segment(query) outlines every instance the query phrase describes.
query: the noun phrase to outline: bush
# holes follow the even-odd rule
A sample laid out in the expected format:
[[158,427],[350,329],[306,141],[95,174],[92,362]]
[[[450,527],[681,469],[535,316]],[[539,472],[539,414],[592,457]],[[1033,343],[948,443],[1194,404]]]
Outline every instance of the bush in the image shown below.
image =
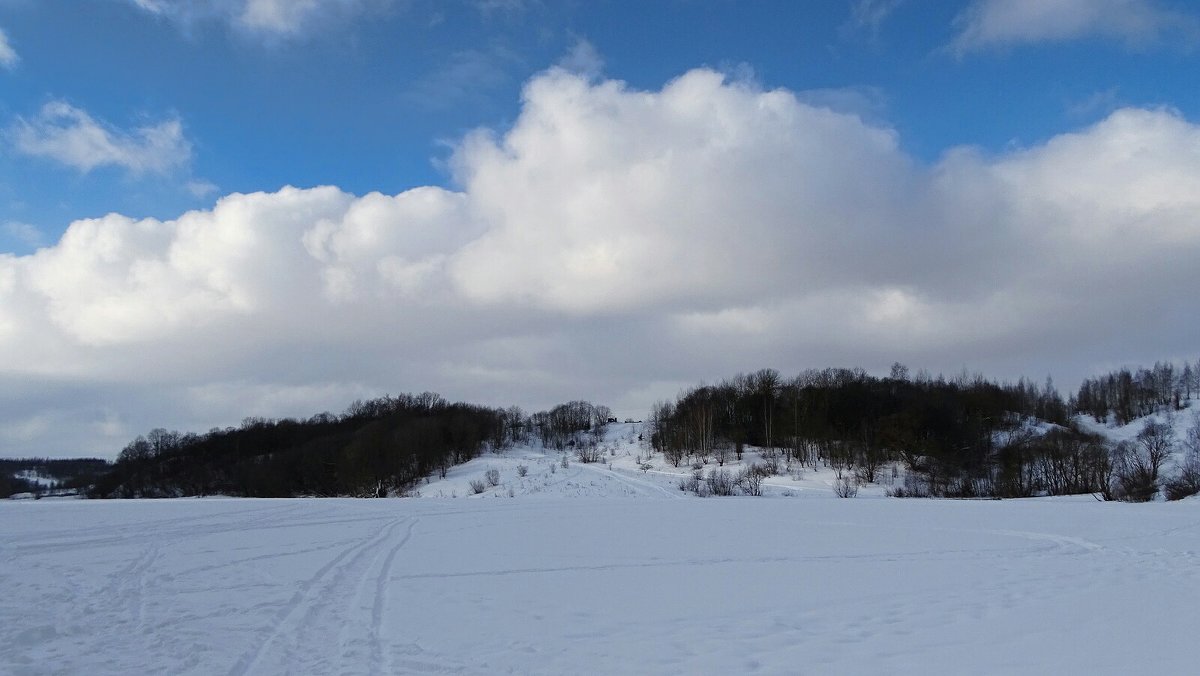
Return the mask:
[[736,482],[734,476],[727,470],[721,469],[710,472],[705,481],[709,493],[718,496],[731,496],[735,494]]
[[1182,478],[1178,478],[1167,481],[1163,486],[1166,499],[1170,501],[1183,499],[1200,493],[1200,483],[1191,482],[1187,481]]
[[750,467],[742,469],[739,473],[736,480],[737,485],[742,489],[745,494],[752,496],[762,496],[762,490],[761,489],[763,476],[761,467],[757,465],[751,465]]
[[518,477],[522,477],[522,478],[526,476],[528,472],[528,466],[523,464],[519,464],[516,469]]
[[485,482],[481,480],[470,480],[470,488],[474,494],[481,494],[487,490],[487,486]]
[[925,476],[915,472],[909,472],[905,474],[903,484],[892,488],[887,491],[888,497],[909,498],[927,498],[932,497],[932,491],[928,481]]
[[488,469],[485,473],[485,479],[488,485],[494,487],[500,485],[500,472],[496,469]]
[[778,457],[773,454],[763,458],[761,463],[756,465],[764,475],[768,477],[780,474],[780,470]]
[[1153,500],[1158,490],[1156,478],[1157,467],[1142,449],[1126,442],[1121,442],[1115,451],[1114,470],[1115,485],[1112,491],[1114,497],[1118,500],[1128,502],[1145,502]]
[[578,446],[576,453],[579,461],[586,464],[600,462],[603,457],[603,449],[594,443],[585,443]]
[[690,476],[680,479],[678,486],[681,491],[698,493],[701,483],[700,477],[695,474],[690,475]]
[[834,488],[835,494],[840,498],[852,498],[857,496],[859,486],[856,477],[848,474],[839,476],[835,481]]
[[1179,500],[1200,493],[1200,454],[1189,454],[1188,458],[1180,468],[1180,472],[1178,476],[1164,483],[1163,489],[1167,500]]

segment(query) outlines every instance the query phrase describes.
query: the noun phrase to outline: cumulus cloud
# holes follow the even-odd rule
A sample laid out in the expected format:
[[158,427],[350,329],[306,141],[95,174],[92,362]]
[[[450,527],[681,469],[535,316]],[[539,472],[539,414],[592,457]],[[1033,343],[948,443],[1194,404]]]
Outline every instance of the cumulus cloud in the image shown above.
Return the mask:
[[1068,40],[1091,36],[1115,39],[1131,46],[1145,45],[1169,36],[1180,37],[1190,43],[1200,37],[1200,21],[1194,16],[1162,7],[1152,0],[977,0],[955,19],[958,32],[951,45],[951,49],[961,55],[968,52],[1013,44]]
[[0,255],[0,390],[10,448],[32,452],[55,448],[115,453],[95,430],[141,430],[160,425],[202,430],[250,415],[295,415],[342,407],[353,397],[424,388],[485,403],[543,406],[579,396],[605,401],[623,415],[640,416],[653,398],[671,395],[681,385],[769,365],[790,371],[812,366],[855,365],[884,370],[893,360],[951,373],[966,365],[1000,376],[1054,374],[1064,385],[1099,362],[1193,356],[1198,310],[1191,291],[1200,283],[1200,128],[1170,109],[1121,108],[1090,127],[992,157],[972,148],[954,149],[930,167],[906,155],[895,131],[786,90],[771,90],[706,69],[691,71],[653,92],[555,67],[526,84],[520,116],[506,132],[473,132],[458,144],[451,163],[456,190],[424,186],[395,195],[352,195],[332,186],[224,196],[211,208],[164,221],[112,215],[73,223],[59,242],[29,255]]
[[368,11],[387,6],[391,0],[130,0],[134,5],[148,12],[188,24],[200,20],[222,20],[237,29],[256,34],[285,37],[297,37],[323,24],[329,19],[352,17]]
[[31,119],[19,118],[8,133],[16,150],[25,155],[50,159],[86,172],[105,166],[121,167],[135,174],[166,173],[188,163],[191,157],[191,144],[184,136],[181,121],[175,118],[125,131],[95,119],[85,111],[62,101],[54,101],[44,105],[37,116]]
[[[461,180],[490,229],[460,253],[450,271],[466,296],[483,302],[524,302],[567,313],[620,312],[647,305],[713,304],[764,292],[773,285],[832,284],[846,273],[835,261],[866,241],[891,236],[892,198],[911,177],[891,131],[864,126],[857,118],[802,104],[788,91],[763,91],[708,70],[692,71],[655,94],[632,92],[613,80],[593,85],[584,77],[556,69],[531,83],[525,92],[525,111],[503,140],[479,133],[466,140],[458,158]],[[748,275],[729,262],[740,260],[780,272],[777,278]],[[857,178],[889,189],[869,195],[857,195]],[[668,275],[661,270],[664,258],[673,261]]]
[[0,28],[0,68],[13,69],[19,62],[19,57],[17,53],[11,45],[4,31]]
[[593,78],[598,77],[604,72],[604,59],[591,42],[583,38],[576,38],[571,48],[559,62],[558,67],[564,70]]

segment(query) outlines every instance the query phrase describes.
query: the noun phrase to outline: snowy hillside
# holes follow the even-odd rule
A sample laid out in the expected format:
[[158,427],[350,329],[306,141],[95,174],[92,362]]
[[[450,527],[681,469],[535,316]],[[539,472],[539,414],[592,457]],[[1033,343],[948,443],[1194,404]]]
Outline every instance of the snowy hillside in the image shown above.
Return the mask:
[[[479,458],[450,468],[445,478],[429,477],[427,482],[415,488],[409,496],[426,498],[629,497],[680,498],[695,494],[682,491],[679,484],[696,474],[692,464],[685,461],[677,467],[651,451],[645,439],[649,434],[641,423],[609,424],[599,448],[601,461],[583,464],[570,449],[560,452],[533,443],[486,454]],[[776,473],[762,480],[762,496],[789,497],[835,497],[836,471],[830,468],[787,464],[780,454]],[[725,470],[732,476],[755,464],[761,465],[769,461],[760,449],[749,448],[740,462],[731,452],[722,466],[712,457],[698,469],[704,475]],[[876,483],[860,486],[858,496],[882,497],[893,482],[892,468],[888,467]],[[493,486],[487,480],[488,470],[494,470],[499,481]],[[483,490],[477,494],[471,483],[483,484]]]
[[611,494],[631,492],[648,499],[217,500],[0,502],[0,672],[7,674],[536,674],[1059,673],[1191,673],[1195,666],[1193,618],[1200,603],[1200,501],[1131,505],[1079,499],[1004,501],[874,500],[669,499],[655,479],[581,470],[565,482]]
[[1124,425],[1117,425],[1113,423],[1100,423],[1092,415],[1080,414],[1075,418],[1085,430],[1100,434],[1115,443],[1123,441],[1133,441],[1148,421],[1170,424],[1173,429],[1176,442],[1183,442],[1200,422],[1200,409],[1197,405],[1200,400],[1192,399],[1184,402],[1183,410],[1160,411],[1148,416],[1137,418]]
[[[1108,439],[1112,446],[1117,483],[1122,481],[1122,463],[1127,467],[1141,468],[1142,476],[1147,471],[1157,471],[1160,478],[1155,483],[1158,488],[1148,487],[1145,494],[1149,499],[1162,498],[1173,500],[1200,494],[1200,413],[1195,400],[1184,400],[1179,407],[1160,408],[1154,413],[1132,420],[1125,425],[1103,424],[1088,414],[1076,417],[1079,425]],[[1157,464],[1150,461],[1155,457],[1161,458]]]

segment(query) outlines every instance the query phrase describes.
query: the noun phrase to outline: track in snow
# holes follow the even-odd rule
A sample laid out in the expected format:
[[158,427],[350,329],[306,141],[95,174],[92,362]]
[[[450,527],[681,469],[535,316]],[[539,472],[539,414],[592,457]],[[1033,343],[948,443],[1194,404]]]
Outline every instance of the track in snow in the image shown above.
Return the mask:
[[0,672],[14,675],[62,673],[282,674],[509,673],[809,673],[876,671],[888,673],[1186,673],[1195,665],[1191,649],[1195,608],[1200,607],[1200,502],[1120,506],[1086,501],[776,500],[751,498],[666,500],[671,490],[601,467],[575,467],[572,482],[593,476],[619,482],[644,499],[470,500],[203,500],[0,504]]

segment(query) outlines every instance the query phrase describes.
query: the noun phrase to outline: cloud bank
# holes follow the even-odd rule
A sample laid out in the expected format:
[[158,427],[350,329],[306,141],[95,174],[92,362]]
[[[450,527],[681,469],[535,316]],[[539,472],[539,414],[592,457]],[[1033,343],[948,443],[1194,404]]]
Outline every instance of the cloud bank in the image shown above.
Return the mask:
[[770,90],[699,68],[651,92],[554,67],[526,84],[521,114],[507,132],[476,131],[457,144],[451,163],[454,189],[422,186],[396,195],[354,195],[330,186],[224,196],[211,208],[164,221],[113,215],[73,223],[59,242],[26,256],[0,255],[0,427],[0,452],[114,454],[131,436],[157,425],[203,430],[251,415],[304,415],[389,391],[433,389],[453,398],[537,407],[572,398],[593,398],[632,416],[681,385],[769,365],[788,371],[833,364],[883,369],[894,360],[949,373],[966,366],[1000,376],[1053,374],[1065,383],[1111,361],[1194,356],[1200,272],[1200,128],[1169,109],[1121,109],[1089,127],[995,157],[959,147],[930,167],[906,155],[895,131],[782,90]]

